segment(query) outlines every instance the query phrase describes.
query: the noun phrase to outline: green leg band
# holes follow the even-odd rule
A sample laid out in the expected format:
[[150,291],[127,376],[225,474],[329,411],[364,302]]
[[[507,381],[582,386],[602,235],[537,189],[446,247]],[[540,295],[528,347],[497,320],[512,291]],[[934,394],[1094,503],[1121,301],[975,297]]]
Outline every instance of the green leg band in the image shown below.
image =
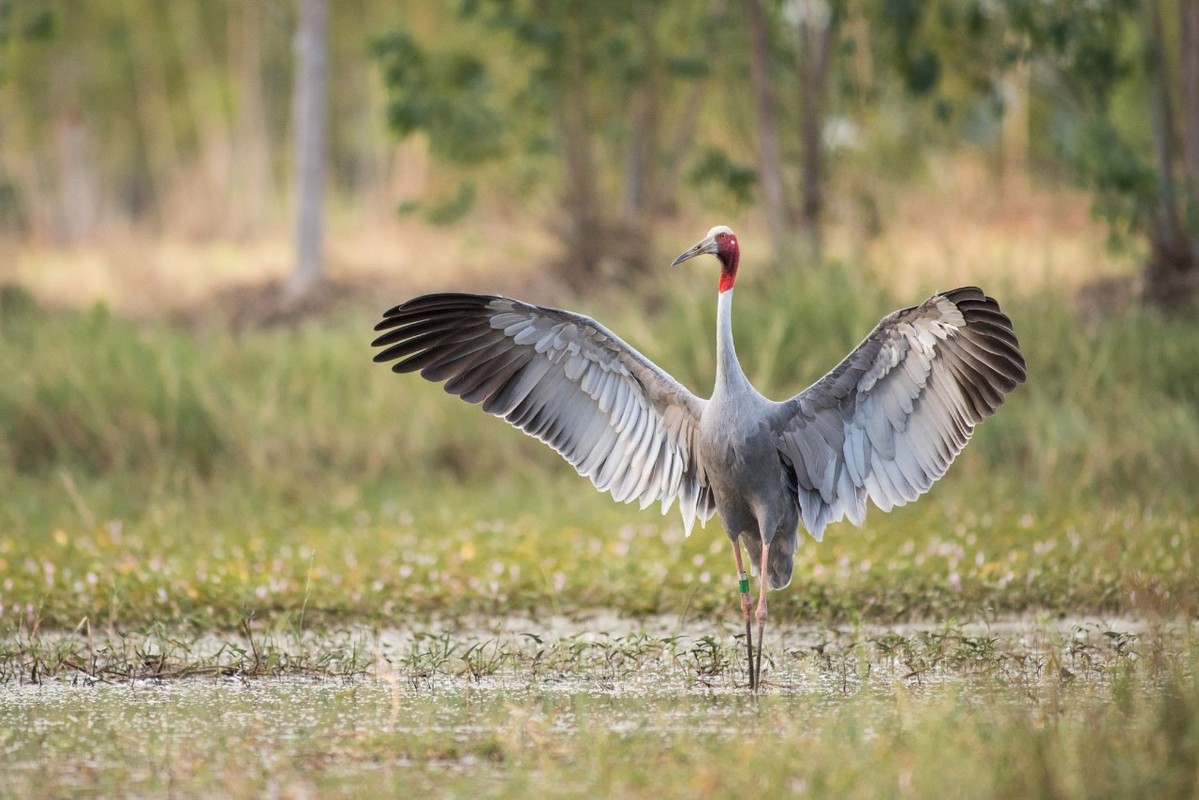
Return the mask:
[[741,577],[739,580],[739,589],[742,594],[748,594],[750,590],[749,581],[747,577]]

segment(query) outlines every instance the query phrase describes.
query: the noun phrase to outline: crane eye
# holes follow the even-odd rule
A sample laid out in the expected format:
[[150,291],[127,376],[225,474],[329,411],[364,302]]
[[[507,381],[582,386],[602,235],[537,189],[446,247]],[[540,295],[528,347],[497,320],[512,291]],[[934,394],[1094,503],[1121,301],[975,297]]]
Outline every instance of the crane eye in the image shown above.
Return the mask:
[[723,232],[722,232],[718,234],[718,238],[719,240],[723,240],[727,239],[727,233]]

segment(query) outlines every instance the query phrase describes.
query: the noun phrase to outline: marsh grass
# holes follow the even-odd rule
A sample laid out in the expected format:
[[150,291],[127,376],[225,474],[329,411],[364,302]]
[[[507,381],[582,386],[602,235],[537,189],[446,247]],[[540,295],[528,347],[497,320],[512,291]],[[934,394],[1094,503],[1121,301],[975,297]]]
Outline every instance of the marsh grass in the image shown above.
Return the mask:
[[[631,618],[588,615],[576,618],[491,617],[396,628],[347,628],[317,633],[244,621],[239,633],[197,632],[160,624],[135,632],[96,633],[85,623],[72,633],[21,631],[0,641],[0,683],[32,684],[51,683],[93,684],[200,677],[275,678],[369,678],[402,682],[412,690],[457,688],[498,680],[502,686],[563,682],[646,688],[656,686],[665,692],[701,687],[730,689],[745,686],[744,642],[740,635],[704,621],[685,623],[666,617]],[[1130,671],[1159,679],[1194,647],[1194,632],[1184,624],[1098,619],[925,625],[825,627],[779,627],[771,633],[764,674],[770,691],[795,691],[812,684],[836,688],[846,695],[872,681],[918,688],[954,678],[1032,685],[1051,679],[1102,685]]]
[[1019,624],[780,629],[765,691],[756,697],[743,690],[736,646],[665,619],[557,621],[551,634],[529,634],[529,618],[509,618],[469,632],[462,625],[391,631],[343,631],[316,637],[267,630],[253,647],[244,636],[183,641],[160,627],[116,646],[136,663],[209,653],[210,663],[249,666],[254,649],[282,648],[295,667],[311,652],[336,652],[356,640],[353,670],[312,661],[293,671],[210,670],[177,681],[149,673],[139,680],[110,680],[69,667],[36,683],[7,681],[0,709],[0,743],[5,753],[6,791],[30,797],[93,793],[355,796],[420,791],[441,795],[700,797],[755,793],[825,797],[1005,797],[1022,796],[1191,797],[1198,779],[1199,697],[1194,683],[1195,639],[1189,627],[1134,626],[1129,621]]

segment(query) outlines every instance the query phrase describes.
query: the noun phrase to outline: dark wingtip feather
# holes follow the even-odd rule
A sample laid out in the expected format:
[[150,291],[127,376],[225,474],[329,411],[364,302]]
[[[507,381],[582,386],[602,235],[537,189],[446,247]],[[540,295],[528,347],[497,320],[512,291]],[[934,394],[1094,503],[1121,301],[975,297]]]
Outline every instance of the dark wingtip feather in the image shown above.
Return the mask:
[[1017,384],[1023,384],[1027,378],[1027,366],[1010,318],[1002,310],[997,300],[987,295],[977,287],[964,287],[944,293],[961,311],[970,331],[978,337],[975,341],[1000,355],[1007,362],[1002,372],[1005,378]]
[[[377,363],[389,361],[407,353],[409,345],[419,344],[422,348],[431,343],[427,335],[439,330],[450,332],[458,322],[465,324],[478,319],[478,314],[485,311],[491,303],[501,298],[490,295],[474,295],[459,293],[439,293],[418,296],[388,309],[374,326],[374,331],[381,333],[371,343],[371,347],[383,347],[387,349],[375,354],[373,361]],[[410,371],[401,365],[392,368],[399,372]]]

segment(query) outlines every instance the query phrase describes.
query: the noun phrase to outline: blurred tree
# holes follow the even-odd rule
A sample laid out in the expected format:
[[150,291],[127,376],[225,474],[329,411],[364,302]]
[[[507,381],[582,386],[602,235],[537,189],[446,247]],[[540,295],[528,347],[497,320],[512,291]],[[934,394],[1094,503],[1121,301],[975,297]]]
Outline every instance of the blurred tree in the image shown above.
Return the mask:
[[[821,249],[827,157],[824,132],[828,120],[830,82],[844,9],[842,0],[786,0],[766,6],[759,0],[745,0],[745,16],[748,29],[748,59],[754,92],[758,139],[758,181],[776,260],[790,251],[797,226],[805,251],[818,256]],[[798,152],[787,147],[788,158],[784,158],[775,105],[793,106],[798,133],[789,132],[786,138],[798,140]],[[798,202],[788,201],[786,162],[798,162]],[[775,83],[797,86],[790,104],[779,104],[775,94]],[[772,32],[791,33],[792,38],[772,36]]]
[[1183,125],[1183,144],[1187,181],[1188,201],[1194,209],[1199,209],[1199,2],[1185,1],[1179,2],[1179,48],[1181,57],[1180,80],[1182,87]]
[[1015,61],[1001,5],[982,0],[889,0],[857,9],[867,17],[869,36],[864,46],[870,49],[875,70],[876,93],[894,92],[894,97],[876,96],[875,105],[884,113],[898,115],[914,136],[906,143],[918,153],[929,150],[997,145],[1007,101],[1005,93],[1006,73]]
[[[251,235],[288,220],[286,189],[293,142],[296,3],[289,0],[133,0],[88,4],[67,0],[0,0],[0,212],[28,235],[78,241],[130,223],[185,236]],[[373,64],[364,56],[369,30],[392,27],[401,18],[438,15],[424,3],[407,12],[391,0],[355,0],[341,5],[327,23],[327,46],[338,55],[328,69],[326,165],[336,190],[366,192],[385,182],[395,144],[378,123]]]
[[230,227],[233,234],[244,236],[260,229],[267,220],[269,204],[275,191],[267,117],[266,96],[262,70],[265,10],[260,2],[242,2],[233,6],[227,20],[230,48],[228,67],[230,84],[239,90],[235,96],[231,137],[231,190],[234,220]]
[[295,264],[286,285],[286,292],[293,296],[305,294],[324,279],[323,246],[323,215],[324,173],[327,155],[325,144],[327,34],[326,30],[327,10],[325,0],[298,0],[299,22],[296,34],[295,121],[295,168],[293,189],[295,209]]
[[[1144,237],[1149,249],[1144,272],[1144,294],[1148,302],[1163,306],[1190,304],[1199,288],[1199,206],[1197,202],[1199,125],[1199,69],[1195,54],[1199,40],[1199,25],[1194,0],[1178,0],[1178,15],[1165,22],[1160,0],[1113,0],[1081,6],[1062,0],[1020,0],[1005,7],[1010,25],[1026,37],[1022,55],[1045,68],[1065,102],[1059,104],[1053,119],[1057,144],[1082,183],[1094,194],[1096,211],[1108,221],[1114,240]],[[1174,109],[1180,101],[1183,109],[1180,121]]]
[[659,76],[661,71],[660,54],[655,34],[659,5],[640,2],[633,11],[637,24],[637,42],[642,54],[644,65],[642,79],[634,83],[631,96],[629,141],[624,184],[624,213],[628,219],[637,219],[649,212],[650,196],[656,180],[659,131]]
[[[1143,279],[1147,300],[1164,305],[1189,301],[1199,286],[1199,2],[1178,0],[1170,4],[1177,16],[1164,16],[1162,0],[1104,0],[1082,4],[1064,0],[1011,0],[1003,5],[974,0],[889,0],[854,8],[854,13],[865,16],[876,64],[885,64],[900,79],[906,96],[924,101],[941,130],[925,128],[925,147],[939,139],[953,147],[993,137],[1009,105],[1010,76],[1031,71],[1033,92],[1041,94],[1049,106],[1046,137],[1055,142],[1058,154],[1093,195],[1095,210],[1109,223],[1114,241],[1141,239],[1149,246]],[[872,80],[886,80],[878,69]]]
[[[406,30],[381,38],[375,47],[389,89],[388,120],[399,135],[426,133],[431,151],[451,163],[478,168],[483,162],[499,158],[525,165],[551,158],[557,162],[553,169],[533,171],[553,178],[560,215],[552,222],[564,247],[558,273],[567,283],[580,288],[601,275],[622,279],[642,269],[649,255],[649,229],[655,215],[670,203],[693,134],[680,122],[669,140],[662,133],[667,108],[686,87],[678,118],[694,122],[706,67],[699,49],[703,39],[696,32],[711,21],[711,15],[684,13],[681,4],[648,4],[627,0],[602,4],[573,0],[475,0],[464,3],[457,23],[462,36],[428,46]],[[475,41],[486,41],[494,59],[484,56]]]
[[755,102],[758,142],[758,173],[767,223],[776,259],[786,251],[790,227],[783,183],[783,165],[780,151],[771,73],[771,41],[769,31],[773,26],[768,24],[761,0],[745,0],[744,7],[749,35],[749,62]]
[[[1199,4],[1192,0],[879,0],[728,0],[594,3],[581,0],[462,0],[457,4],[352,0],[326,20],[327,80],[323,177],[359,211],[373,197],[390,214],[392,162],[418,163],[410,195],[430,221],[453,222],[477,203],[506,214],[511,195],[531,196],[562,240],[561,275],[573,285],[634,274],[651,254],[648,239],[656,219],[681,205],[721,211],[760,201],[773,230],[818,236],[826,215],[846,209],[844,198],[880,194],[919,175],[927,153],[976,148],[999,170],[1030,169],[1040,182],[1068,172],[1090,191],[1115,238],[1146,250],[1146,296],[1172,302],[1195,284],[1199,231]],[[87,5],[68,0],[0,0],[0,229],[72,242],[130,223],[189,236],[242,235],[285,220],[290,150],[303,140],[295,44],[299,0],[125,0]],[[418,140],[399,148],[373,115],[384,90],[391,130]],[[376,44],[376,61],[360,58],[375,31],[403,31]],[[296,237],[318,230],[296,219]],[[430,173],[423,168],[428,155],[441,163]]]
[[820,255],[825,201],[824,171],[826,159],[824,141],[833,50],[838,38],[843,9],[841,4],[818,0],[793,0],[791,7],[799,42],[798,110],[800,119],[801,157],[801,188],[800,221],[802,229],[806,232],[816,256]]
[[[569,284],[581,287],[605,272],[619,279],[644,269],[650,254],[650,229],[655,210],[649,202],[656,192],[659,131],[670,78],[693,77],[684,70],[669,70],[675,65],[659,45],[664,15],[661,4],[654,6],[630,0],[601,4],[577,0],[558,2],[543,0],[495,0],[477,5],[486,26],[507,34],[525,60],[528,88],[517,99],[520,109],[543,121],[531,134],[534,148],[551,141],[562,166],[561,204],[565,213],[556,225],[566,250],[558,267]],[[622,203],[610,202],[605,177],[614,167],[623,172]],[[683,39],[684,47],[697,44]]]

